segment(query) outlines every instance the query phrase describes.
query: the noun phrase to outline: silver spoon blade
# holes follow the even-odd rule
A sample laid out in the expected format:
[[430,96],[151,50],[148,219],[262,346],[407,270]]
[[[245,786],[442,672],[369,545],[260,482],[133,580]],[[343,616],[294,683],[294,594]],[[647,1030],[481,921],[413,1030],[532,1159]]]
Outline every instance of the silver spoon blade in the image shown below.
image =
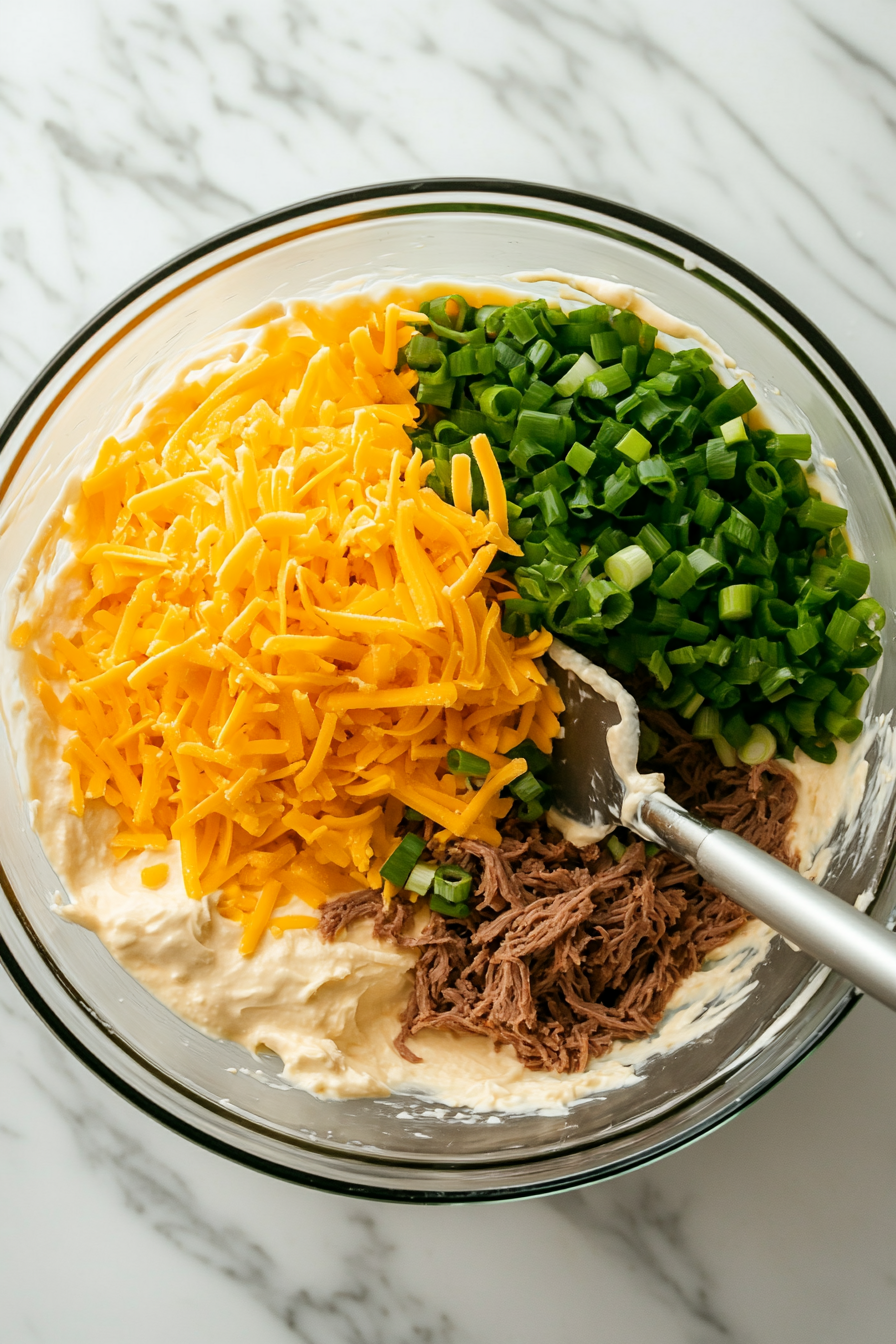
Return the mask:
[[620,721],[619,709],[580,678],[557,664],[552,664],[551,674],[563,699],[565,708],[561,720],[564,735],[555,742],[552,754],[552,783],[555,795],[555,809],[566,817],[584,826],[615,823],[619,818],[625,789],[613,767],[607,743],[607,731]]

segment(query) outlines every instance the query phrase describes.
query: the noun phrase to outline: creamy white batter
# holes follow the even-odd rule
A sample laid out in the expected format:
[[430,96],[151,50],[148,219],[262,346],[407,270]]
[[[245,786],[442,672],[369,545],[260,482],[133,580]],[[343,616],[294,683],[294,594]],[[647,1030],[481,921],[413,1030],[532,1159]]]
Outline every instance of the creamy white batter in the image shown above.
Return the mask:
[[[756,921],[709,957],[702,971],[679,988],[657,1033],[647,1040],[618,1046],[583,1073],[563,1076],[523,1069],[508,1046],[496,1051],[488,1039],[426,1030],[413,1040],[423,1064],[407,1064],[392,1047],[398,1016],[408,995],[415,953],[373,940],[368,926],[357,925],[328,945],[312,930],[288,930],[280,940],[266,934],[251,959],[238,954],[242,927],[219,916],[213,896],[195,902],[186,896],[176,844],[159,857],[169,864],[169,877],[162,889],[150,891],[140,881],[145,855],[114,861],[107,846],[118,820],[104,802],[88,802],[83,821],[71,814],[68,772],[60,756],[66,732],[51,721],[31,691],[35,679],[34,652],[12,650],[8,633],[25,619],[48,640],[54,630],[72,633],[83,583],[67,542],[60,538],[64,512],[79,490],[79,463],[6,594],[0,652],[0,700],[32,820],[68,898],[57,903],[60,916],[94,931],[125,969],[182,1018],[213,1037],[231,1039],[256,1052],[263,1046],[281,1056],[284,1079],[321,1097],[384,1096],[393,1091],[418,1093],[479,1111],[556,1111],[585,1096],[638,1082],[637,1068],[648,1058],[680,1047],[713,1029],[744,1001],[773,935]],[[661,787],[662,777],[637,773],[637,708],[631,697],[603,671],[587,664],[589,681],[618,702],[623,718],[611,747],[636,804],[638,793]],[[206,343],[202,357],[167,375],[154,370],[152,395],[176,380],[209,378],[209,357],[244,357],[283,308],[270,304],[241,330],[239,324]],[[810,803],[795,840],[802,850],[801,832],[811,833],[806,854],[822,851],[828,835]],[[691,335],[712,349],[709,339],[653,307],[642,315],[672,336]],[[605,293],[604,283],[545,272],[525,280],[560,279],[609,302],[632,301]],[[556,657],[577,673],[579,656],[557,644]],[[865,776],[856,768],[850,776],[855,799],[860,798]],[[799,766],[806,781],[805,798],[822,796]],[[128,417],[132,430],[143,408],[139,403]],[[477,301],[502,294],[492,286]],[[49,652],[38,636],[36,650]]]

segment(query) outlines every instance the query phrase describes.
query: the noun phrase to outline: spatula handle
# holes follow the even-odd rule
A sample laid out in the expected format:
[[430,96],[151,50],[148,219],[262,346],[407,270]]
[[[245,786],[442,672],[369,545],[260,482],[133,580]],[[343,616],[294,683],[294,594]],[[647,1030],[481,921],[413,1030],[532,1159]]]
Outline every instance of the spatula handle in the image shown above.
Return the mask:
[[638,809],[639,832],[688,861],[705,879],[810,955],[847,977],[858,987],[891,1008],[896,1009],[896,937],[867,916],[730,831],[715,828],[685,812],[662,793],[647,796]]

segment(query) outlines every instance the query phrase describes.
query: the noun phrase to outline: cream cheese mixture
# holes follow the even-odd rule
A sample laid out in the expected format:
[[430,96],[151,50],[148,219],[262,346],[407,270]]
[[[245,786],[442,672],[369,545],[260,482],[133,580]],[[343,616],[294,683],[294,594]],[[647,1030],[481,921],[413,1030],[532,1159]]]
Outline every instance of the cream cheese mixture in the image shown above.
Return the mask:
[[[382,1097],[394,1091],[419,1093],[478,1111],[556,1111],[590,1094],[638,1082],[637,1067],[653,1055],[674,1050],[712,1030],[744,1001],[774,935],[754,920],[730,942],[709,955],[703,969],[679,987],[655,1036],[615,1048],[580,1074],[560,1075],[525,1069],[509,1046],[496,1050],[489,1039],[427,1030],[416,1037],[417,1066],[402,1059],[392,1045],[408,993],[416,952],[373,939],[368,926],[360,923],[328,945],[311,928],[263,938],[252,958],[239,955],[241,926],[217,913],[215,896],[194,900],[186,896],[177,843],[158,856],[170,869],[163,887],[149,891],[140,878],[143,854],[114,861],[107,844],[117,825],[115,813],[102,801],[89,802],[82,820],[71,814],[69,774],[60,756],[67,732],[52,722],[33,693],[35,651],[12,649],[8,633],[26,620],[35,632],[35,649],[56,630],[71,633],[77,626],[75,609],[84,592],[70,544],[60,538],[66,512],[76,497],[81,476],[75,468],[6,594],[0,655],[0,699],[33,824],[64,889],[56,904],[59,916],[94,932],[123,967],[173,1012],[212,1037],[236,1041],[252,1052],[264,1047],[281,1057],[285,1080],[323,1098]],[[804,760],[793,769],[801,787],[792,842],[812,875],[823,874],[829,837],[841,815],[854,824],[868,775],[864,737],[830,769]],[[662,777],[637,773],[637,709],[631,697],[605,672],[587,663],[585,678],[618,702],[623,718],[611,746],[635,807],[640,793],[661,787]],[[519,280],[559,280],[611,303],[631,303],[632,292],[600,282],[546,272]],[[700,340],[724,364],[732,363],[704,335],[650,305],[649,320],[670,336]],[[248,330],[233,325],[215,352],[209,344],[203,364],[231,349],[246,353],[264,332],[257,319]],[[581,676],[585,660],[557,643],[555,658]],[[507,290],[468,286],[483,302],[507,296]],[[269,305],[269,321],[283,315],[283,306]],[[312,913],[297,902],[288,913]],[[192,356],[189,377],[203,366]]]

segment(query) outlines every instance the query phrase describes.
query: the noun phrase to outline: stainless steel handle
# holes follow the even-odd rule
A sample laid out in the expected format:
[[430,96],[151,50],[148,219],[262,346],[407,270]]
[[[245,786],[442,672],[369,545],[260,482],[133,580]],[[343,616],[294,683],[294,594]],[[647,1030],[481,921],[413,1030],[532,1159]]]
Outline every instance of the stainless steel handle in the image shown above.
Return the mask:
[[646,796],[638,810],[638,831],[688,861],[703,877],[810,955],[852,980],[859,988],[896,1010],[896,937],[862,913],[735,834],[709,825],[686,812],[664,794]]

